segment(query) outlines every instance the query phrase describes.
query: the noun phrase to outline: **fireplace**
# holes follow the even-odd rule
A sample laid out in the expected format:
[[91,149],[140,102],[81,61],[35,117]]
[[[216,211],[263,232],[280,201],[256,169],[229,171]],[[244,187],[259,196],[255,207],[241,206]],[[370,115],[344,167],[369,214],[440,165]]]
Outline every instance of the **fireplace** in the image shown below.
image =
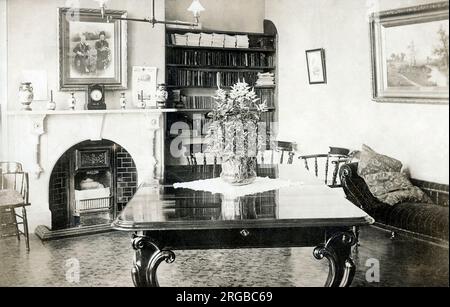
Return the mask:
[[8,119],[5,143],[8,149],[7,160],[21,162],[25,171],[30,174],[30,206],[28,210],[29,229],[43,240],[49,240],[66,236],[96,233],[108,228],[103,225],[90,227],[75,227],[67,229],[70,219],[69,200],[69,171],[70,159],[74,159],[75,151],[88,140],[94,142],[88,145],[102,147],[103,142],[109,142],[108,146],[116,144],[115,159],[111,160],[116,171],[113,177],[114,200],[118,211],[133,197],[135,187],[143,183],[157,184],[163,180],[164,168],[164,136],[162,132],[164,128],[164,114],[175,111],[170,109],[132,109],[128,110],[110,110],[96,111],[82,110],[68,111],[64,110],[48,111],[34,110],[30,112],[16,111],[8,111]]
[[134,195],[138,185],[138,177],[137,170],[134,160],[125,148],[109,140],[100,141],[85,141],[74,146],[65,152],[57,162],[51,174],[49,188],[49,208],[51,212],[52,230],[58,230],[76,227],[91,226],[110,223]]

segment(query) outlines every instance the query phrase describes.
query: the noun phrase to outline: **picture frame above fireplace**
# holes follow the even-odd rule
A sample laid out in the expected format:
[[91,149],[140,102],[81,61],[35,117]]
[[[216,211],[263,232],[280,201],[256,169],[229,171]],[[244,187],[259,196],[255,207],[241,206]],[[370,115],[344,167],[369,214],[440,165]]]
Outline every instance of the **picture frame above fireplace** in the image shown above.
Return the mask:
[[[127,90],[127,22],[123,20],[115,20],[108,22],[101,17],[101,11],[96,9],[58,8],[59,30],[59,89],[63,91],[84,90],[89,84],[103,84],[107,90]],[[127,11],[107,10],[108,16],[123,18],[127,17]]]
[[448,65],[449,31],[449,1],[428,4],[375,13],[371,15],[370,28],[372,63],[373,99],[377,102],[402,103],[448,104],[449,94],[449,69]]

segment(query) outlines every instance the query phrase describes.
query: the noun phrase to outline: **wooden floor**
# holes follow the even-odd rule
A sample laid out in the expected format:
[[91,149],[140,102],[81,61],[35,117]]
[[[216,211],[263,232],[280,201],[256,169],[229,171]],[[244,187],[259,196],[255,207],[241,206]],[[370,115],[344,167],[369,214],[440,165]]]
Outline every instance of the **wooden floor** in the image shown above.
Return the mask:
[[[128,235],[120,232],[111,233],[53,241],[43,243],[33,236],[31,243],[31,253],[26,253],[24,241],[18,243],[14,237],[0,241],[0,286],[133,286],[129,272],[133,252],[130,247]],[[311,248],[293,248],[287,249],[185,251],[176,252],[177,258],[174,264],[162,264],[159,271],[159,278],[161,286],[287,286],[322,286],[326,279],[328,267],[326,263],[317,261],[313,258]],[[449,286],[449,250],[409,238],[398,238],[393,241],[389,239],[389,234],[376,228],[370,227],[363,229],[361,235],[361,248],[353,255],[358,267],[353,286],[361,287],[432,286]],[[380,263],[380,283],[370,283],[366,280],[367,264],[374,263],[374,259]],[[80,266],[80,283],[71,283],[66,279],[67,271],[76,259]]]

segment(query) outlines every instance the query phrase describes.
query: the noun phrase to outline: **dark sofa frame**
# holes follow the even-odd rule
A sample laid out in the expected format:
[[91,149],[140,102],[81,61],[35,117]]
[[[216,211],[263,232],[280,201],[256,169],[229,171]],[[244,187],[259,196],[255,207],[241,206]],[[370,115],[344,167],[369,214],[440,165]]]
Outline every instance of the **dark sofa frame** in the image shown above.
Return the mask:
[[[349,163],[341,167],[339,172],[342,186],[348,199],[376,219],[374,226],[390,231],[392,239],[397,235],[404,235],[436,244],[449,248],[448,233],[449,199],[449,186],[435,183],[412,179],[412,183],[422,189],[433,201],[436,205],[416,204],[409,204],[407,203],[390,206],[379,201],[373,196],[362,178],[357,173],[358,163]],[[408,212],[409,207],[412,213]]]

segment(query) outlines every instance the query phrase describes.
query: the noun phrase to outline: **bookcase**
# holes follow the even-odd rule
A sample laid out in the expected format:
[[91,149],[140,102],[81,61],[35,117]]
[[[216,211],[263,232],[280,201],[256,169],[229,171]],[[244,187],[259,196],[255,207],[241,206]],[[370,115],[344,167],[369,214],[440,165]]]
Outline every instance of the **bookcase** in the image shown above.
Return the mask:
[[[166,149],[165,166],[166,172],[174,167],[186,165],[190,163],[185,157],[175,158],[170,154],[170,144],[176,138],[180,138],[180,130],[172,129],[174,123],[185,123],[190,127],[191,133],[184,136],[197,145],[197,150],[203,151],[206,147],[204,143],[206,131],[203,127],[208,122],[207,115],[214,106],[213,97],[218,87],[228,89],[237,82],[243,79],[254,88],[258,96],[267,103],[269,111],[263,115],[262,121],[266,122],[267,132],[267,138],[270,139],[272,131],[278,129],[272,125],[276,122],[277,102],[277,70],[276,63],[277,35],[268,31],[262,33],[236,32],[209,30],[175,29],[166,28],[166,84],[169,91],[169,98],[168,107],[177,109],[177,112],[166,114]],[[275,80],[273,84],[262,83],[258,74],[266,73],[273,74]]]

